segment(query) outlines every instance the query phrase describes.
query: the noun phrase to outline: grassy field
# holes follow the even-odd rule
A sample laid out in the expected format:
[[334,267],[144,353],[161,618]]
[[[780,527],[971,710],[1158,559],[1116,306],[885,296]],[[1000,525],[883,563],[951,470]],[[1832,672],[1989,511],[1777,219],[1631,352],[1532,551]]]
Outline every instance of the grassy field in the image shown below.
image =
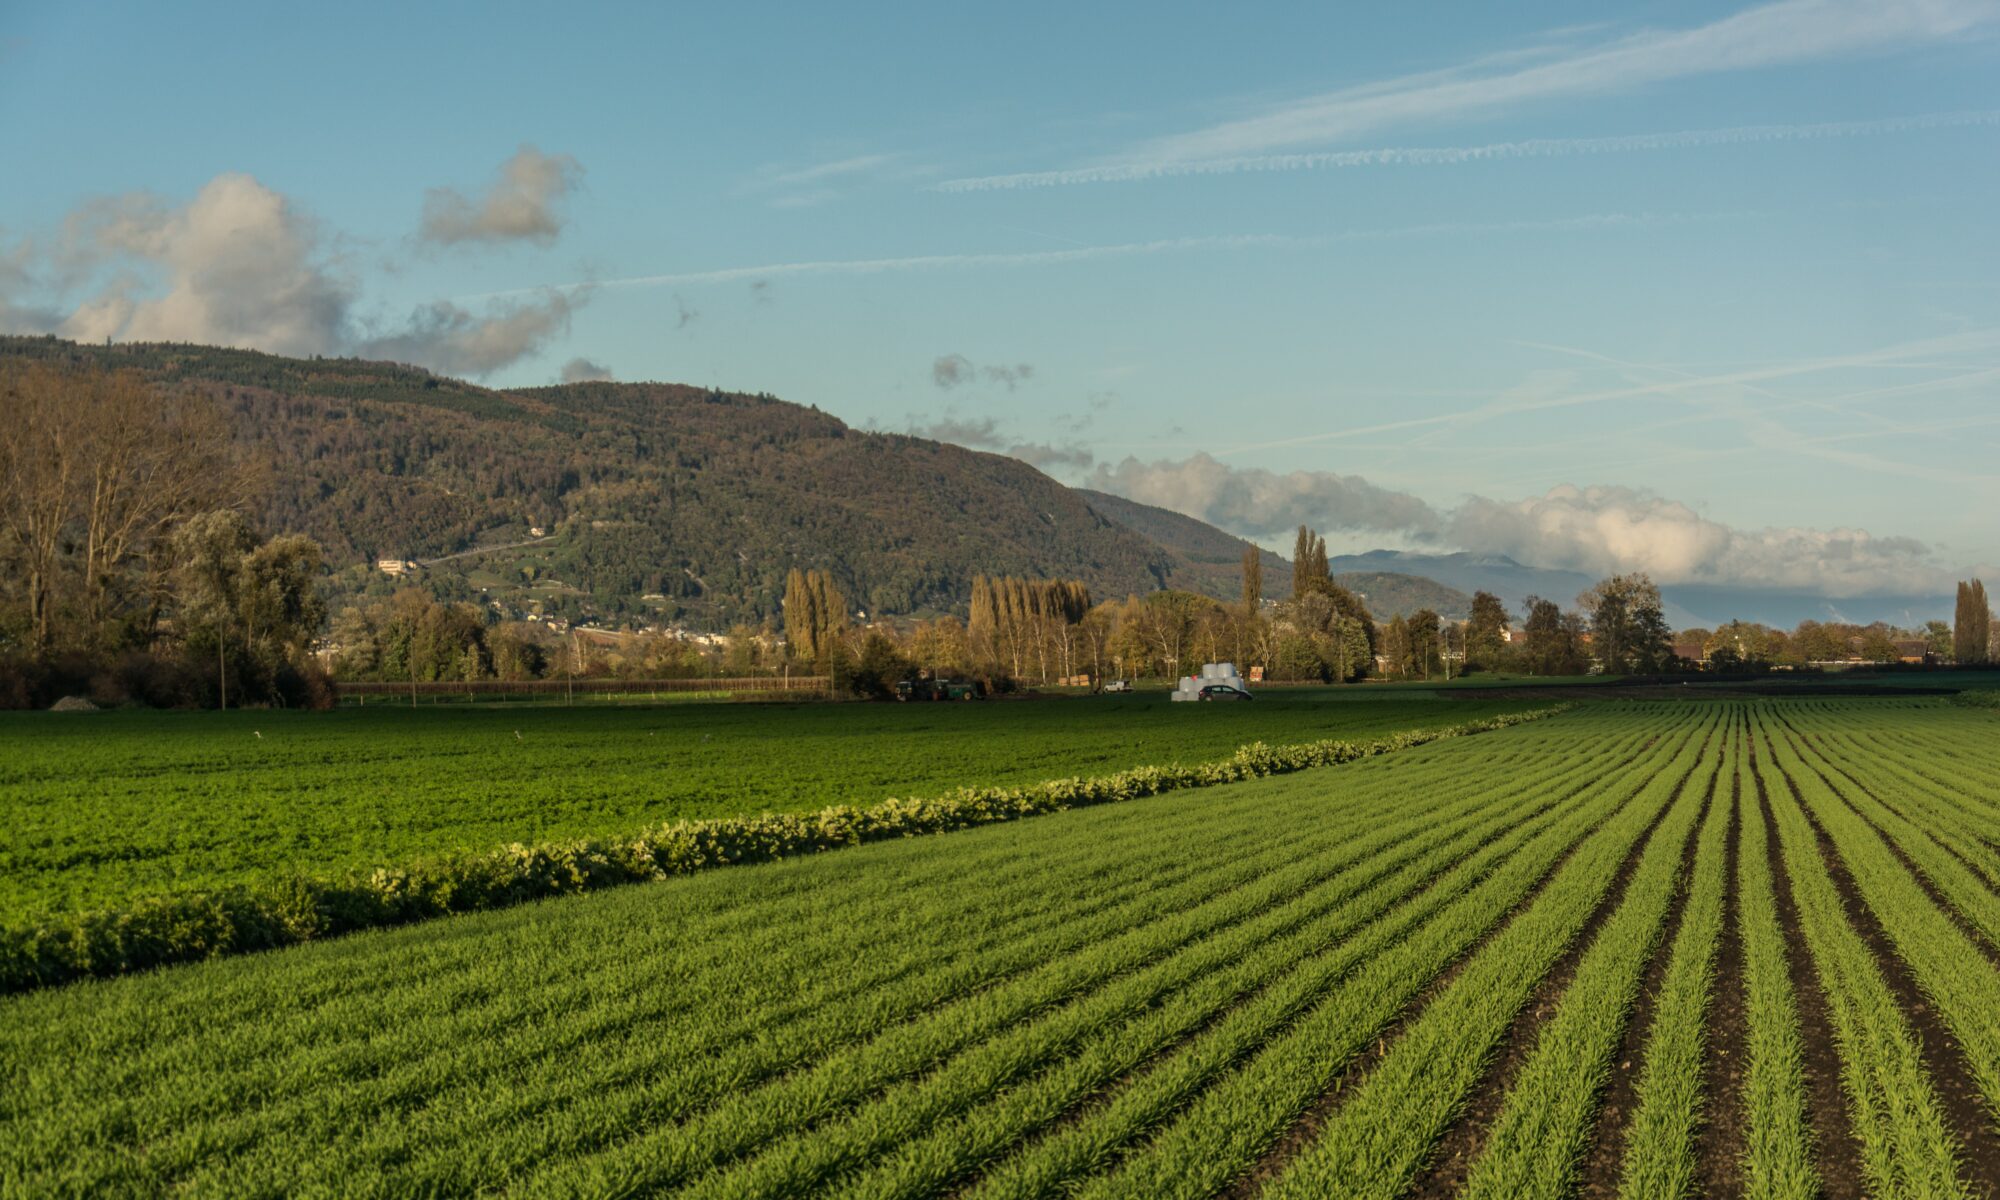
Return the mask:
[[271,878],[288,873],[398,865],[423,855],[573,837],[621,835],[676,818],[799,810],[937,794],[964,785],[1024,783],[1152,764],[1222,759],[1244,743],[1355,737],[1454,723],[1534,707],[1528,702],[1449,702],[1334,689],[1269,694],[1248,705],[1170,705],[1163,696],[951,705],[673,705],[657,708],[352,708],[333,712],[0,714],[0,916],[8,920],[121,902],[134,896]]
[[18,1194],[444,1194],[920,1197],[1505,1196],[1754,1194],[1990,1195],[2000,1149],[2000,716],[1927,699],[1597,703],[1545,721],[1312,772],[625,889],[0,1000],[0,1190]]

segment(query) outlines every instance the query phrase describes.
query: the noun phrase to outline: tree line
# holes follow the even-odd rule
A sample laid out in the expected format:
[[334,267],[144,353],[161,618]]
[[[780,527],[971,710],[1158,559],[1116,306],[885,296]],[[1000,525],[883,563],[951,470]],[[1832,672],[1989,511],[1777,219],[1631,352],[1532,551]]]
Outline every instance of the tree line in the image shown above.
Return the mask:
[[137,376],[48,361],[0,359],[0,653],[0,706],[43,706],[59,696],[86,694],[102,702],[196,705],[325,703],[331,693],[308,653],[326,615],[317,587],[322,558],[316,542],[293,534],[267,538],[245,516],[266,480],[237,453],[228,424],[211,403],[179,393],[162,393]]

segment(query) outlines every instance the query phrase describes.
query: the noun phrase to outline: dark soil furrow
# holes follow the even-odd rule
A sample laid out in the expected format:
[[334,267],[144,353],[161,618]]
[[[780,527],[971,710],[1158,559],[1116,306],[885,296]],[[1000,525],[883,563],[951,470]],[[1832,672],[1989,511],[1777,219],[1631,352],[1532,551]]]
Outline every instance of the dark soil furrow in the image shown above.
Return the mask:
[[1626,1026],[1596,1117],[1592,1145],[1582,1164],[1580,1195],[1592,1200],[1618,1195],[1626,1133],[1639,1102],[1638,1082],[1643,1070],[1647,1045],[1654,1022],[1654,1008],[1684,917],[1693,871],[1695,845],[1710,806],[1714,803],[1720,770],[1711,773],[1701,813],[1691,827],[1667,916],[1643,978],[1641,989],[1627,1018]]
[[[1530,891],[1417,994],[1379,1036],[1373,1054],[1363,1053],[1341,1071],[1321,1095],[1225,1195],[1233,1200],[1250,1197],[1314,1140],[1345,1097],[1358,1087],[1411,1023],[1419,1019],[1432,1000],[1450,986],[1476,956],[1514,920],[1534,904],[1590,834],[1586,830],[1555,859]],[[1660,740],[1656,735],[1598,778],[1579,786],[1564,798],[1570,799],[1637,761]],[[1613,820],[1643,789],[1642,783],[1599,823]],[[1645,830],[1648,837],[1670,806],[1664,806]],[[1616,883],[1621,890],[1631,865],[1637,862],[1636,851]],[[1593,914],[1592,932],[1598,918]]]
[[[1454,1195],[1461,1189],[1514,1080],[1535,1050],[1542,1024],[1554,1015],[1579,963],[1603,925],[1620,904],[1659,824],[1678,801],[1685,777],[1673,795],[1656,812],[1619,867],[1609,887],[1577,934],[1507,1029],[1481,1081],[1472,1088],[1466,1108],[1441,1137],[1407,1195],[1422,1200]],[[1683,863],[1691,849],[1698,819],[1681,851]]]
[[1747,1081],[1747,995],[1740,918],[1739,861],[1743,802],[1740,777],[1730,784],[1733,809],[1726,842],[1726,872],[1722,936],[1712,988],[1708,1018],[1709,1044],[1703,1065],[1704,1118],[1695,1135],[1696,1179],[1701,1196],[1738,1195],[1742,1189],[1741,1161],[1747,1149],[1745,1089]]
[[1760,813],[1766,829],[1766,851],[1779,924],[1783,932],[1791,984],[1800,1019],[1802,1066],[1814,1151],[1814,1164],[1829,1200],[1843,1200],[1864,1195],[1865,1179],[1841,1081],[1840,1063],[1826,1000],[1810,961],[1789,876],[1780,849],[1780,836],[1753,742],[1750,751]]
[[2000,1140],[1992,1129],[1982,1093],[1971,1072],[1958,1041],[1924,993],[1865,900],[1833,842],[1806,803],[1796,783],[1788,774],[1784,779],[1814,832],[1817,849],[1834,883],[1848,921],[1865,944],[1916,1033],[1921,1058],[1948,1127],[1965,1153],[1959,1164],[1961,1177],[1969,1180],[1977,1194],[2000,1197]]

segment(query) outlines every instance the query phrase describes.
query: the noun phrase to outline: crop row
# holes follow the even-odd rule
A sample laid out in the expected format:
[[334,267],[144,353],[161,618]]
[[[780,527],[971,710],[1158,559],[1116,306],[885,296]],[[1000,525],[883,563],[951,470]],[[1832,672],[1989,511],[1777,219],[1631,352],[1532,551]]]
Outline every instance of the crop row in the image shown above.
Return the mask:
[[125,905],[138,896],[266,882],[299,874],[329,877],[470,850],[617,836],[668,822],[874,803],[884,797],[938,794],[962,786],[1023,786],[1058,777],[1103,775],[1141,765],[1221,759],[1253,740],[1278,745],[1330,737],[1362,742],[1403,730],[1474,720],[1536,706],[1517,701],[1415,699],[1376,689],[1317,689],[1310,695],[1266,692],[1255,705],[1171,706],[1158,693],[1096,700],[978,705],[680,705],[665,709],[444,710],[373,707],[332,712],[0,714],[0,920]]
[[965,788],[934,799],[893,799],[869,807],[835,806],[808,814],[768,814],[671,823],[629,838],[512,846],[483,854],[450,856],[401,868],[335,878],[297,876],[270,884],[160,896],[119,908],[56,916],[0,931],[0,990],[12,990],[308,941],[357,930],[518,904],[532,899],[668,878],[719,866],[769,861],[869,842],[957,830],[1052,812],[1341,764],[1454,737],[1498,729],[1552,715],[1559,707],[1422,730],[1405,731],[1366,742],[1330,739],[1286,746],[1246,745],[1226,760],[1185,766],[1142,767],[1100,777],[1060,779],[1021,788]]
[[[1689,1197],[1711,1183],[1749,1196],[1980,1193],[2000,1090],[1999,890],[1986,715],[1941,703],[1597,703],[1493,738],[1456,738],[1343,768],[1093,807],[948,838],[903,841],[165,971],[0,999],[0,1194],[105,1192],[606,1195],[1056,1198],[1478,1194]],[[1725,1003],[1740,1021],[1740,1065],[1718,1072],[1717,1013]]]
[[[1049,1136],[1072,1129],[1127,1155],[1268,1043],[1347,1011],[1376,987],[1417,988],[1454,939],[1476,938],[1577,839],[1625,801],[1674,751],[1648,744],[1676,723],[1581,713],[1491,739],[1459,739],[1367,766],[1365,787],[1324,772],[1083,810],[958,838],[916,840],[489,914],[10,999],[0,1025],[0,1058],[11,1065],[0,1113],[0,1170],[27,1190],[465,1191],[506,1182],[529,1193],[735,1187],[727,1179],[800,1179],[822,1190],[893,1178],[920,1194],[940,1170],[971,1187],[1010,1154],[1082,1145]],[[929,1161],[921,1136],[876,1139],[877,1118],[897,1129],[982,1129],[983,1154]],[[1487,740],[1533,751],[1540,765],[1502,783],[1483,773]],[[1432,958],[1396,958],[1421,930]],[[1144,1110],[1098,1104],[1112,1096],[1145,1096]],[[1099,1173],[1087,1152],[1071,1179]]]

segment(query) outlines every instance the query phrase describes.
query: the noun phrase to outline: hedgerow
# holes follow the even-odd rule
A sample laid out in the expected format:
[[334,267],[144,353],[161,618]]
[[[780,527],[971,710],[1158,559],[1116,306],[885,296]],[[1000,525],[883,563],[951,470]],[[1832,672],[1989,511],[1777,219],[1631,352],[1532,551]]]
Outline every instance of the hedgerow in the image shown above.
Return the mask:
[[1948,697],[1947,701],[1952,704],[1966,707],[2000,709],[2000,690],[1969,690],[1956,693]]
[[1096,777],[1059,779],[1026,786],[962,788],[933,798],[893,798],[872,806],[837,805],[816,812],[676,821],[625,839],[573,840],[416,860],[407,866],[329,877],[298,875],[281,881],[151,897],[113,908],[52,916],[0,930],[0,991],[18,991],[84,978],[289,945],[351,932],[687,874],[722,866],[763,862],[876,841],[946,832],[1048,813],[1330,766],[1552,716],[1569,706],[1561,705],[1433,729],[1403,732],[1364,742],[1330,739],[1283,746],[1250,743],[1227,759],[1190,765],[1148,766]]

